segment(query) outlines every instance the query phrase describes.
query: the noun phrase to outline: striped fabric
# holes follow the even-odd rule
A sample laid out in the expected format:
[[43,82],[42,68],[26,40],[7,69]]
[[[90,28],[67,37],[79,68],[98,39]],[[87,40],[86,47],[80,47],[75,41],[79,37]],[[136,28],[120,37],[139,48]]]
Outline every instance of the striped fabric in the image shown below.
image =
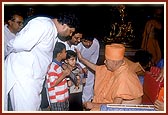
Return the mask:
[[53,87],[58,78],[61,77],[62,73],[62,67],[57,64],[58,63],[53,62],[52,63],[49,68],[49,70],[47,74],[47,82],[48,90],[49,98],[51,103],[60,102],[65,102],[66,98],[67,100],[69,96],[67,84],[67,80],[65,79],[62,80],[57,86]]

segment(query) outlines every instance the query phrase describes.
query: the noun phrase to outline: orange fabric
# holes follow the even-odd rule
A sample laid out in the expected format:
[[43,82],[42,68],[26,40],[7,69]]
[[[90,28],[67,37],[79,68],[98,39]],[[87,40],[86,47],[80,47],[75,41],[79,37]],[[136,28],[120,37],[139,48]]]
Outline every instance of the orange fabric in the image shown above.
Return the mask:
[[145,72],[144,68],[141,66],[139,62],[134,62],[125,57],[124,56],[124,60],[128,63],[130,69],[136,73],[141,71]]
[[110,45],[106,45],[105,48],[105,57],[106,59],[115,60],[122,60],[124,56],[125,50],[125,48],[123,44],[112,44]]
[[164,102],[164,88],[163,86],[160,90],[158,97],[158,100],[162,102]]
[[143,89],[141,84],[136,74],[130,70],[127,63],[125,61],[120,68],[114,72],[109,71],[105,66],[106,65],[101,66],[97,66],[96,71],[95,84],[94,91],[94,95],[93,102],[98,103],[113,103],[113,99],[116,97],[120,97],[124,99],[134,99],[142,96],[143,94]]
[[[155,20],[151,20],[146,23],[143,35],[143,38],[141,48],[148,51],[152,54],[152,61],[154,64],[158,64],[157,63],[161,58],[161,52],[157,38],[155,38],[155,31],[154,33],[155,28],[160,29],[161,29],[161,24]],[[146,38],[148,38],[148,41],[146,41]]]
[[100,111],[100,107],[95,107],[90,110],[91,111]]

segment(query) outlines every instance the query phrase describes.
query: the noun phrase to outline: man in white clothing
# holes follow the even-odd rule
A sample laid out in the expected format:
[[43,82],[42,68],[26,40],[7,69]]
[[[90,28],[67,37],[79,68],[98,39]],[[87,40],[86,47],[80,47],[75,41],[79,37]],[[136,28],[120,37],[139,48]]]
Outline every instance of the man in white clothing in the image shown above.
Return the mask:
[[74,31],[75,31],[77,19],[75,16],[69,13],[61,13],[63,14],[57,16],[56,18],[42,17],[37,17],[30,20],[25,26],[17,35],[14,40],[12,46],[13,50],[6,59],[5,62],[5,69],[4,73],[5,75],[4,80],[5,90],[4,97],[5,101],[4,104],[4,109],[7,110],[7,97],[8,93],[10,94],[12,106],[14,111],[35,111],[39,110],[41,101],[41,92],[43,83],[47,72],[48,66],[52,61],[53,54],[53,50],[58,37],[62,37],[62,38],[66,39],[66,37],[71,36]]
[[6,23],[4,27],[4,60],[6,57],[10,52],[11,45],[10,40],[15,38],[16,34],[20,31],[23,25],[23,17],[20,13],[13,11],[15,12],[11,12],[9,15],[8,17],[7,15]]
[[[9,42],[13,40],[11,39],[15,39],[16,34],[20,31],[23,26],[23,17],[21,13],[16,11],[10,11],[12,12],[5,14],[8,15],[4,17],[6,17],[5,22],[6,22],[4,26],[4,59],[8,56],[12,49],[11,50],[12,44],[12,42]],[[10,99],[10,98],[9,96],[8,103],[8,110],[12,110]]]
[[[84,34],[82,39],[81,40],[81,44],[80,42],[77,46],[77,49],[81,52],[82,56],[91,62],[95,64],[96,64],[99,56],[99,50],[100,48],[99,41],[91,35],[86,33],[87,34]],[[87,74],[86,83],[84,87],[83,92],[82,99],[83,103],[88,102],[86,101],[91,101],[93,98],[93,94],[94,78],[94,72],[88,69]],[[85,67],[83,64],[83,68]]]
[[66,50],[70,50],[75,51],[76,46],[79,44],[83,35],[82,32],[82,30],[81,30],[78,28],[74,30],[76,31],[72,33],[72,36],[69,40],[65,41],[61,41],[61,39],[58,40],[58,42],[61,42],[65,44],[66,46]]

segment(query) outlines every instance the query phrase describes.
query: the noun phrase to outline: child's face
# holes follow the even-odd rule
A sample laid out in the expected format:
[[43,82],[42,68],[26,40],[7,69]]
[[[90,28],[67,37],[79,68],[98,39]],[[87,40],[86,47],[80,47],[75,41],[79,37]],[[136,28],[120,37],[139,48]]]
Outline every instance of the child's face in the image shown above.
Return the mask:
[[76,57],[71,57],[71,58],[66,60],[67,62],[66,63],[73,67],[75,67],[76,63]]
[[66,59],[66,49],[63,49],[61,53],[61,56],[62,60]]

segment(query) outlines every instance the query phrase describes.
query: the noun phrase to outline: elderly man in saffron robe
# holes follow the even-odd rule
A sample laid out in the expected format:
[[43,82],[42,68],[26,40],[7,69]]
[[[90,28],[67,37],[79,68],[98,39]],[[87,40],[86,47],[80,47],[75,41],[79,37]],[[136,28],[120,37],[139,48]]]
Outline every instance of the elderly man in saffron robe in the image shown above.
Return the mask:
[[89,62],[89,61],[84,58],[83,57],[77,49],[77,52],[79,60],[96,72],[95,80],[94,93],[93,101],[91,102],[87,102],[83,105],[88,109],[91,109],[92,111],[100,109],[100,105],[103,104],[141,104],[143,92],[143,89],[141,84],[136,73],[134,72],[132,68],[130,68],[127,62],[124,57],[125,49],[125,47],[121,44],[113,44],[109,45],[106,45],[105,50],[105,62],[104,60],[105,65],[103,65],[99,66]]

